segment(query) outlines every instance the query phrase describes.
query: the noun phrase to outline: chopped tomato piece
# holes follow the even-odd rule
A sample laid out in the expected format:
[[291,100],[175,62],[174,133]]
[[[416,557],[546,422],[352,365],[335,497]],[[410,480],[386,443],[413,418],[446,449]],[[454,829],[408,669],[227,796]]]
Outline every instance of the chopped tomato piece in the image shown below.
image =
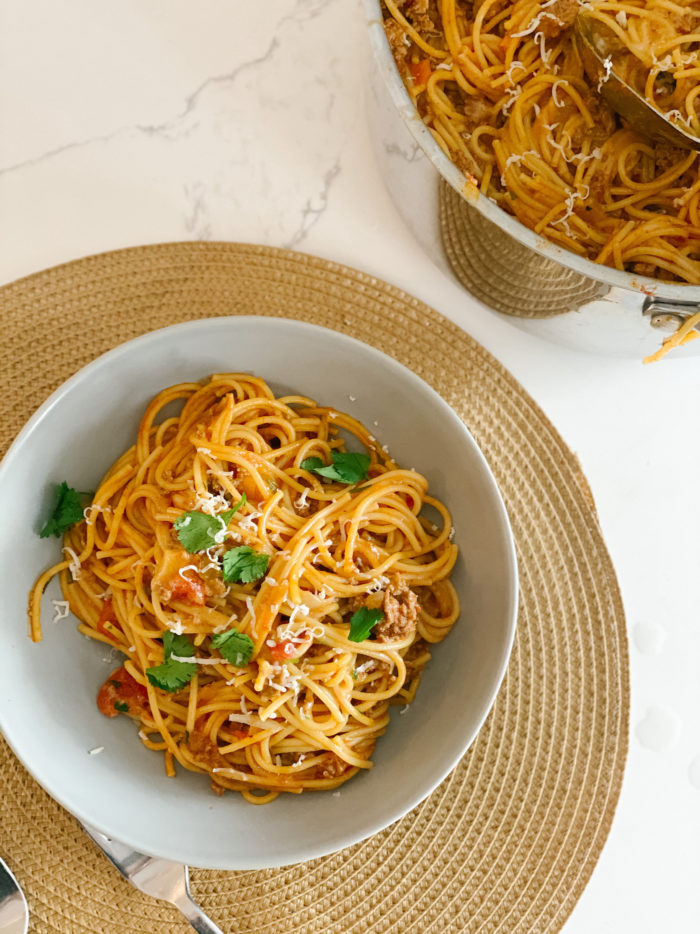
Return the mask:
[[105,625],[105,623],[109,623],[113,625],[117,625],[117,620],[112,601],[109,599],[104,601],[97,624],[97,631],[109,638],[114,638],[114,636]]
[[178,574],[173,580],[171,586],[171,599],[176,600],[180,599],[195,605],[205,605],[206,595],[203,579],[193,571],[189,570],[182,575]]
[[295,643],[290,640],[284,640],[270,647],[270,654],[272,658],[278,661],[287,660],[293,658],[298,654],[299,648]]
[[409,63],[409,67],[413,81],[415,85],[426,85],[432,73],[431,65],[429,59],[424,59],[416,63]]
[[111,673],[99,690],[97,697],[97,706],[101,713],[110,718],[115,717],[121,712],[137,718],[145,711],[149,709],[147,690],[128,673],[123,665]]
[[261,492],[252,476],[246,472],[236,480],[237,485],[241,493],[245,493],[247,500],[252,504],[258,505],[264,498],[265,494]]

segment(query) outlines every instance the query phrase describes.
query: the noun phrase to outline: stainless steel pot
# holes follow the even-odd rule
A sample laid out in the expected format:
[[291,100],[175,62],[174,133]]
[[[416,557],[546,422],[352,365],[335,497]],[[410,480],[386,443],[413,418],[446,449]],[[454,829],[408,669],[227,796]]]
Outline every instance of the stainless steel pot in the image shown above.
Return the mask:
[[[608,287],[604,300],[591,303],[575,312],[544,320],[508,318],[517,326],[559,343],[603,353],[637,355],[649,352],[658,345],[665,332],[672,331],[690,315],[700,310],[700,287],[670,283],[621,271],[594,263],[562,248],[530,230],[487,198],[474,192],[474,187],[452,161],[446,157],[417,113],[395,65],[385,34],[379,0],[363,0],[373,60],[373,76],[368,114],[375,148],[387,185],[403,216],[419,240],[439,265],[446,266],[441,254],[437,224],[436,172],[482,215],[515,240],[544,257]],[[684,355],[700,353],[699,340],[675,353]]]

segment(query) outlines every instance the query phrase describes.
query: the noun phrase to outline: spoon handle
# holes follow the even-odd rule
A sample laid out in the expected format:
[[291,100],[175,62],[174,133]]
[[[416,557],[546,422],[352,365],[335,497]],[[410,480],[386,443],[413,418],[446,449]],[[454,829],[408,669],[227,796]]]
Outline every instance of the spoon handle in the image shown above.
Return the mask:
[[198,905],[194,901],[188,893],[172,902],[182,913],[195,931],[199,934],[224,934],[224,932],[215,924],[208,917]]

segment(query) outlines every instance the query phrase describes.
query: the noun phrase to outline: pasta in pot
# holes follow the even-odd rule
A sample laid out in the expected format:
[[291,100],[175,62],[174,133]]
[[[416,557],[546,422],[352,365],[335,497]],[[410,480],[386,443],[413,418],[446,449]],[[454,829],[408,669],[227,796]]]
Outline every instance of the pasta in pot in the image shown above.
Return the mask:
[[[40,601],[47,582],[56,574],[82,633],[121,651],[126,660],[101,686],[97,704],[108,717],[124,713],[136,720],[143,744],[164,754],[167,774],[174,775],[174,763],[210,776],[214,791],[235,790],[254,803],[270,802],[278,793],[334,788],[371,764],[372,749],[389,722],[389,704],[412,702],[432,645],[445,637],[459,615],[459,602],[449,578],[457,556],[450,516],[443,504],[427,494],[428,482],[418,471],[401,469],[364,426],[350,416],[301,396],[276,397],[263,380],[243,374],[222,374],[200,383],[185,383],[163,390],[146,409],[135,444],[108,470],[83,518],[64,534],[64,559],[40,576],[30,596],[31,638],[41,639]],[[345,435],[361,445],[366,453],[345,451]],[[432,507],[438,525],[422,514],[423,506]],[[173,402],[182,405],[179,415],[166,415]]]
[[700,128],[697,105],[700,88],[700,7],[696,0],[589,0],[472,0],[384,0],[386,34],[399,70],[419,112],[442,149],[481,191],[529,228],[565,248],[599,263],[637,274],[692,284],[700,284],[700,158],[698,153],[645,139],[613,113],[587,78],[575,46],[572,25],[582,6],[610,39],[609,65],[640,89],[657,108],[695,134]]

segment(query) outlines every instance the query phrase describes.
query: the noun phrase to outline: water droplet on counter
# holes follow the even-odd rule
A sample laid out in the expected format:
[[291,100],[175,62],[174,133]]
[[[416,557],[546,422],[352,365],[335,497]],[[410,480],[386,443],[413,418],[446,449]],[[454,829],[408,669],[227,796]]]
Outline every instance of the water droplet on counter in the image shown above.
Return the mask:
[[689,778],[691,785],[700,790],[700,755],[692,759],[689,769]]
[[635,731],[637,738],[642,746],[653,751],[661,751],[671,746],[676,740],[680,731],[680,722],[678,716],[673,712],[660,707],[650,707],[645,716],[637,725]]
[[633,638],[635,645],[639,652],[646,655],[657,655],[661,651],[665,638],[665,630],[659,625],[652,622],[641,622],[634,627],[633,632]]

